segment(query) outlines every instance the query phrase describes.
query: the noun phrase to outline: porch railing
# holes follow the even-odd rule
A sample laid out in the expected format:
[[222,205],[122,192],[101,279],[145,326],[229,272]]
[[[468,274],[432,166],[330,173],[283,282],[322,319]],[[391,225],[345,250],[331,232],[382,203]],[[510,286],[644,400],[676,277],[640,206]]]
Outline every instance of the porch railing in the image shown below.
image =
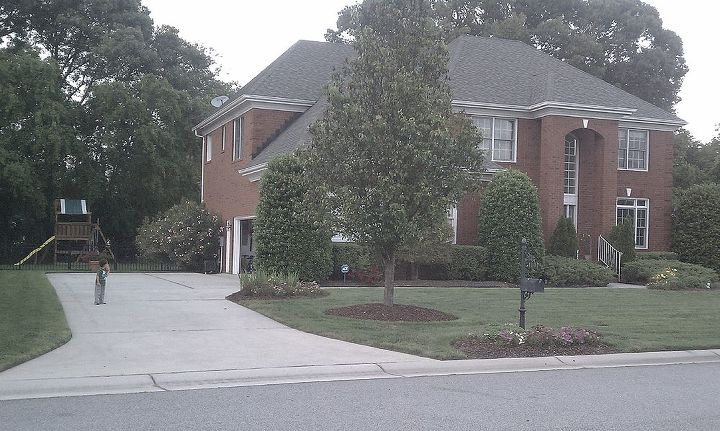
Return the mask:
[[613,269],[617,274],[619,281],[621,276],[621,258],[623,253],[615,248],[601,235],[598,239],[598,261],[602,263],[607,267]]

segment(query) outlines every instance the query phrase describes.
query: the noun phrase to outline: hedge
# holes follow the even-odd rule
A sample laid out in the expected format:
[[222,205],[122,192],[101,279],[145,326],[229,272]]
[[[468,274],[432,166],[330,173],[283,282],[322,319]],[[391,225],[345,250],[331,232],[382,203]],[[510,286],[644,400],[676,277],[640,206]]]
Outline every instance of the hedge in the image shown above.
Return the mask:
[[548,283],[554,286],[606,286],[611,282],[615,281],[615,274],[610,269],[590,261],[564,257],[548,255],[543,260],[543,273]]
[[642,259],[624,265],[622,276],[623,280],[630,283],[646,284],[650,288],[675,290],[680,289],[696,289],[712,287],[716,287],[720,278],[714,270],[699,265],[681,262],[676,260]]
[[702,184],[693,186],[678,195],[673,216],[673,250],[678,253],[681,260],[705,266],[720,271],[720,184]]
[[558,221],[549,242],[548,254],[573,258],[577,257],[578,243],[576,230],[573,221],[566,217],[561,217]]
[[679,260],[678,254],[674,252],[664,251],[659,251],[657,252],[646,252],[636,253],[636,258],[642,260]]

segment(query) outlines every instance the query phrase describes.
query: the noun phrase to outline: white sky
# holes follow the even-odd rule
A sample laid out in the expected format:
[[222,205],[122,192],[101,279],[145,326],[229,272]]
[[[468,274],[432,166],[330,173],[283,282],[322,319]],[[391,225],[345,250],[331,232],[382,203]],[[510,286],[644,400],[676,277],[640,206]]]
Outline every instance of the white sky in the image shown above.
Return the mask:
[[[355,3],[353,0],[231,0],[179,1],[175,0],[143,0],[156,24],[168,24],[178,28],[183,38],[215,50],[222,70],[221,79],[245,84],[295,42],[300,39],[321,41],[327,28],[334,28],[338,13],[345,5]],[[644,0],[657,8],[666,28],[674,31],[683,39],[686,61],[689,67],[680,94],[682,101],[676,106],[677,114],[689,123],[687,127],[698,140],[706,142],[716,135],[715,127],[720,121],[720,111],[714,107],[720,102],[720,60],[717,45],[720,41],[720,3],[702,0]]]

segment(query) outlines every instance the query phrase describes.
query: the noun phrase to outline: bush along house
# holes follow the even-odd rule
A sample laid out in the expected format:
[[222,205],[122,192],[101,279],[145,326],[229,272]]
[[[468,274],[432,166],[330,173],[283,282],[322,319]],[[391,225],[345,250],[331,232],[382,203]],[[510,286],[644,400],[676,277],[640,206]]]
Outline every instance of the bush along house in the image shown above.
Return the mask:
[[[641,251],[663,251],[670,247],[673,149],[673,131],[686,123],[678,117],[519,41],[463,35],[450,43],[449,79],[455,109],[467,113],[482,133],[488,174],[507,168],[522,170],[530,176],[539,190],[544,236],[547,242],[560,216],[570,217],[576,226],[582,255],[606,260],[603,235],[622,219],[634,220],[636,248]],[[258,197],[258,183],[270,159],[309,143],[308,126],[323,115],[326,105],[322,93],[331,76],[353,53],[352,46],[322,42],[298,41],[193,130],[202,140],[202,177],[201,198],[208,209],[219,214],[226,223],[222,271],[236,273],[253,252],[252,228]],[[457,244],[475,244],[480,196],[468,194],[449,213]]]

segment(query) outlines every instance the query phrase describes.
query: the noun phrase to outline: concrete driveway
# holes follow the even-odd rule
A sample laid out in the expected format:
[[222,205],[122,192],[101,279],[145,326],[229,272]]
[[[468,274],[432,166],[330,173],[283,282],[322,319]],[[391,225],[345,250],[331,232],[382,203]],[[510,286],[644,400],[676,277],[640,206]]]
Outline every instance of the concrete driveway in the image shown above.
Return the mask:
[[262,384],[280,379],[285,382],[342,378],[343,373],[377,378],[383,375],[382,364],[404,362],[438,362],[427,359],[316,336],[292,329],[223,298],[239,289],[237,277],[228,275],[176,274],[167,273],[139,274],[111,274],[108,281],[106,305],[95,306],[93,302],[94,274],[48,274],[64,307],[73,336],[67,344],[43,356],[0,373],[0,399],[122,392],[135,392],[231,385],[241,382]]

